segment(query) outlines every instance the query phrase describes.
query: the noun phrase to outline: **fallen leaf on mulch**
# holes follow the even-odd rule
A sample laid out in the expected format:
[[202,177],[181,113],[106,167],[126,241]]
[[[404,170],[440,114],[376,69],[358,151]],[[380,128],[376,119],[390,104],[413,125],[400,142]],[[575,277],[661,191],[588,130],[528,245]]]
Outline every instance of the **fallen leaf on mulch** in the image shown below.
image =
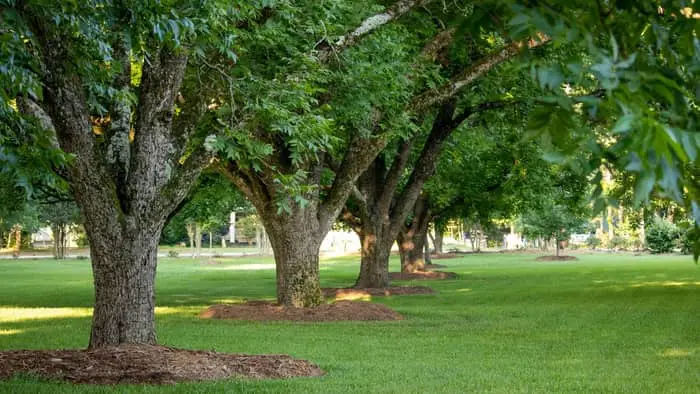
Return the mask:
[[333,298],[336,300],[348,300],[368,298],[372,296],[384,296],[407,295],[434,294],[435,292],[432,288],[421,286],[390,286],[392,287],[380,288],[322,288],[323,296]]
[[403,320],[402,316],[385,305],[358,301],[340,301],[330,304],[324,304],[316,307],[306,308],[293,308],[280,306],[270,302],[258,301],[251,301],[241,304],[213,305],[198,315],[202,318],[266,321],[358,321],[381,320]]
[[551,255],[553,256],[541,256],[536,258],[536,261],[565,261],[578,260],[578,258],[574,256],[555,256]]
[[459,276],[454,272],[434,271],[417,271],[411,273],[397,272],[393,272],[389,273],[390,280],[431,280],[454,279]]
[[38,375],[43,378],[64,380],[74,383],[109,384],[125,383],[134,384],[173,384],[179,382],[226,379],[233,377],[258,378],[281,378],[321,376],[325,373],[317,366],[307,361],[296,359],[286,355],[254,355],[232,354],[169,348],[164,346],[146,345],[122,345],[90,350],[21,350],[0,352],[0,379],[6,379],[17,373]]

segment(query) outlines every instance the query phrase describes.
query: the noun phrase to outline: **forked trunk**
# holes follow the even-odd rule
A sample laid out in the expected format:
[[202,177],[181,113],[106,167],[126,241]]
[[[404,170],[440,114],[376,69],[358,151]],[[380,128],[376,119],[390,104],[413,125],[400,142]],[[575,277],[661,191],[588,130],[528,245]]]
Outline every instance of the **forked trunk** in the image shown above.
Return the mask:
[[426,245],[426,232],[416,232],[411,229],[408,231],[401,231],[397,237],[397,241],[399,245],[399,249],[401,256],[401,272],[410,273],[423,270],[425,265],[425,254],[424,250]]
[[391,247],[395,237],[389,235],[380,225],[373,226],[371,225],[364,226],[359,234],[361,242],[361,265],[360,272],[355,284],[355,288],[384,288],[389,286],[389,262]]
[[276,267],[277,291],[277,300],[280,305],[300,308],[318,306],[324,301],[320,289],[319,270],[319,257],[320,247],[323,236],[315,225],[313,220],[306,220],[303,209],[292,215],[282,215],[272,214],[264,215],[265,229],[273,250]]
[[148,231],[144,231],[139,234],[127,233],[124,239],[112,240],[110,248],[92,247],[91,252],[95,292],[95,302],[92,329],[89,348],[94,348],[127,343],[156,344],[155,325],[155,298],[154,285],[156,270],[157,247],[162,225],[156,225]]

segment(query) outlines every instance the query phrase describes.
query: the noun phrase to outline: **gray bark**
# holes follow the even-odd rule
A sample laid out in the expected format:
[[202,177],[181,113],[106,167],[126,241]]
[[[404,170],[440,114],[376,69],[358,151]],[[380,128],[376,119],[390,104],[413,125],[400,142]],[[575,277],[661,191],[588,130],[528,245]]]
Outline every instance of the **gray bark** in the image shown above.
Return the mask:
[[[176,119],[183,124],[174,127],[175,103],[187,63],[186,53],[176,54],[161,48],[151,48],[151,56],[144,62],[134,125],[135,137],[132,143],[129,139],[131,108],[120,102],[110,107],[113,122],[103,142],[92,133],[91,115],[84,88],[91,81],[83,81],[79,69],[73,65],[71,45],[75,38],[62,33],[52,22],[42,20],[41,12],[26,17],[37,40],[42,62],[40,76],[44,88],[41,106],[49,118],[61,149],[74,156],[68,167],[66,176],[82,215],[91,250],[95,297],[90,347],[98,347],[129,343],[155,343],[154,297],[157,245],[166,218],[184,198],[192,184],[209,160],[209,155],[200,147],[194,148],[184,161],[186,132],[194,127],[201,117],[196,98],[192,98],[193,107],[181,107]],[[132,89],[126,71],[113,82],[116,89]],[[115,45],[115,57],[128,63],[128,49]],[[31,6],[21,12],[32,13]]]
[[149,225],[147,230],[136,229],[118,240],[105,240],[104,234],[95,234],[102,231],[100,224],[88,219],[85,224],[90,240],[97,243],[110,242],[119,246],[108,249],[90,247],[95,289],[95,302],[90,343],[90,348],[114,345],[124,343],[137,343],[156,344],[155,325],[155,294],[154,287],[156,267],[157,246],[163,222],[153,225]]
[[418,199],[415,204],[413,212],[413,217],[410,223],[402,228],[398,233],[397,240],[401,256],[401,271],[407,273],[423,270],[426,262],[425,251],[429,223],[431,218],[427,198],[423,197]]
[[323,301],[320,288],[319,273],[319,252],[322,239],[317,221],[306,216],[312,214],[311,210],[299,208],[291,214],[277,215],[276,210],[271,210],[261,215],[264,226],[273,250],[276,266],[277,301],[281,305],[300,308],[320,305]]

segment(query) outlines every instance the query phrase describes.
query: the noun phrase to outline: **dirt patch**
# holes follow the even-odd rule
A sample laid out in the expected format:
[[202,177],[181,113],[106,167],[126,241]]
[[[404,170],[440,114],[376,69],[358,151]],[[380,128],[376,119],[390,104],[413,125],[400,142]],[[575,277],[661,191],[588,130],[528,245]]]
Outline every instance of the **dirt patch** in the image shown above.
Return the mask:
[[402,320],[403,316],[392,310],[385,305],[359,301],[340,301],[311,308],[290,308],[263,301],[250,301],[242,304],[215,305],[200,313],[200,318],[226,319],[260,321],[359,321],[382,320]]
[[227,379],[233,377],[258,378],[286,378],[307,376],[320,376],[325,373],[315,365],[307,361],[295,359],[286,355],[246,355],[175,349],[161,346],[141,345],[123,345],[115,347],[110,347],[91,350],[25,350],[0,352],[0,379],[6,379],[17,373],[38,375],[43,378],[64,380],[74,383],[109,384],[125,383],[134,384],[173,384],[178,382]]
[[447,266],[439,264],[424,264],[423,269],[427,271],[427,270],[440,269],[444,268],[448,268]]
[[536,261],[567,261],[578,260],[578,258],[574,256],[566,256],[568,255],[560,256],[555,256],[551,255],[553,256],[541,256],[536,258]]
[[323,288],[322,291],[325,297],[333,298],[336,300],[352,300],[368,298],[374,296],[385,296],[408,295],[433,294],[436,292],[431,288],[422,286],[391,286],[393,287],[381,288]]
[[390,280],[436,280],[451,279],[455,279],[459,276],[454,272],[434,271],[417,271],[412,273],[396,272],[389,273]]

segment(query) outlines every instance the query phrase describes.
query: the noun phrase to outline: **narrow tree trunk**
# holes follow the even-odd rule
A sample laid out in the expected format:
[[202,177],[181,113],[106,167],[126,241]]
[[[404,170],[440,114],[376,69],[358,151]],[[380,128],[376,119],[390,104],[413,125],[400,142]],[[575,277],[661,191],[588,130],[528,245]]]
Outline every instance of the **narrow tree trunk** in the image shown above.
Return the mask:
[[[277,289],[277,300],[280,305],[299,308],[318,306],[324,301],[320,289],[319,272],[319,258],[320,246],[323,238],[317,226],[318,222],[306,215],[314,215],[314,211],[297,207],[295,213],[278,215],[274,207],[269,210],[271,211],[261,215],[267,236],[272,246],[276,267]],[[261,247],[264,240],[261,235]]]
[[202,243],[202,238],[201,227],[198,223],[194,223],[195,245],[196,250],[195,251],[195,256],[198,257],[201,255]]
[[157,247],[161,232],[157,231],[139,234],[127,234],[128,239],[113,240],[111,248],[91,247],[91,253],[95,291],[95,302],[92,329],[89,348],[93,348],[127,343],[156,344],[155,327],[155,298],[154,285],[156,270]]
[[427,232],[426,231],[425,238],[425,243],[424,252],[425,260],[425,264],[432,264],[431,250],[429,245]]
[[15,241],[13,253],[13,257],[17,258],[20,254],[22,237],[22,226],[20,225],[16,225],[12,228],[14,228]]
[[209,234],[209,246],[210,252],[213,248],[213,234],[211,231],[207,234]]
[[435,231],[434,244],[434,253],[438,254],[442,254],[443,252],[443,232],[439,229],[436,227]]
[[190,223],[192,222],[186,224],[186,229],[189,241],[189,247],[191,252],[191,256],[194,258],[195,256],[194,236],[195,237],[194,223]]

